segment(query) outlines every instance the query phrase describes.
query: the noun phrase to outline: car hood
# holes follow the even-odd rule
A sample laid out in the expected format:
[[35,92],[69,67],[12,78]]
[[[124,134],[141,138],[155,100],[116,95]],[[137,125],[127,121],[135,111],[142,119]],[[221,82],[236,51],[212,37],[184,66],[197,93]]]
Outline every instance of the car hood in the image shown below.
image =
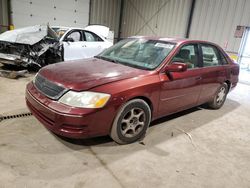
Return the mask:
[[149,71],[143,70],[138,69],[123,65],[95,58],[90,59],[71,61],[64,62],[50,65],[43,68],[39,71],[39,75],[40,74],[47,79],[57,84],[62,85],[66,88],[78,91],[88,90],[97,86],[121,80],[144,75],[149,73]]
[[0,35],[0,41],[23,44],[33,45],[38,42],[42,40],[44,37],[48,36],[55,39],[56,40],[58,40],[56,33],[48,26],[46,25],[34,25],[36,26],[31,26],[13,30],[7,31]]

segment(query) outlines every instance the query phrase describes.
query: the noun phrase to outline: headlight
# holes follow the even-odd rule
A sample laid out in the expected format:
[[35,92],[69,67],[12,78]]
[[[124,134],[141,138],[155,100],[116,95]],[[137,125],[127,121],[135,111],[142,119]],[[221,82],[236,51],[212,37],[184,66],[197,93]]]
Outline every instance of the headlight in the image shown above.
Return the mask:
[[100,93],[94,92],[82,92],[68,91],[67,93],[62,96],[59,100],[59,102],[70,106],[84,108],[101,108],[106,104],[109,99],[111,95],[109,94]]

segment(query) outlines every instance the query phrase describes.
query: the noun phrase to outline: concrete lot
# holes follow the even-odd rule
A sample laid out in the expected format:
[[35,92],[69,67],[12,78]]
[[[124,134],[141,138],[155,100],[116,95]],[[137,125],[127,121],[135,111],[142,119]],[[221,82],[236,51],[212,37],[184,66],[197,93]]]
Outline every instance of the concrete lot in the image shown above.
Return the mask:
[[[158,187],[178,187],[182,188],[215,187],[221,188],[250,187],[250,90],[250,86],[239,84],[237,88],[229,94],[228,99],[222,109],[216,111],[202,108],[196,108],[158,120],[150,128],[144,141],[145,145],[137,143],[121,146],[116,144],[108,137],[104,137],[86,140],[69,140],[60,138],[49,132],[32,116],[23,118],[0,121],[0,187],[73,187]],[[24,100],[25,85],[32,77],[15,80],[0,78],[0,115],[6,115],[28,112]],[[192,136],[192,143],[188,133]]]

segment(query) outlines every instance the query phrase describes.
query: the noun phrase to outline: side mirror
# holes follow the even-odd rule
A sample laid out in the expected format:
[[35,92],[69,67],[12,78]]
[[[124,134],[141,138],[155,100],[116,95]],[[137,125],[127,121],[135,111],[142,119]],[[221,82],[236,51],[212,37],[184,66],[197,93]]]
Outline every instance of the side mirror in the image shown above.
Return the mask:
[[74,39],[70,37],[69,37],[65,39],[65,42],[74,42]]
[[187,64],[180,62],[172,62],[172,64],[171,64],[167,66],[166,65],[165,71],[170,72],[183,72],[187,70]]

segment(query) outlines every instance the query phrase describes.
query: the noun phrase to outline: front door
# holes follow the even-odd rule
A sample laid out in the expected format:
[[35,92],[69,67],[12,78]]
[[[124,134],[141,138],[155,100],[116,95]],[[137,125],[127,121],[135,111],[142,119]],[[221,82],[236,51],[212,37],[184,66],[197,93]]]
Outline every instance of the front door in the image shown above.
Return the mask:
[[83,35],[81,30],[74,30],[67,34],[63,40],[63,47],[64,61],[80,59],[84,58],[86,45],[84,39]]
[[200,86],[201,81],[200,66],[198,52],[198,48],[197,44],[189,44],[182,47],[177,54],[173,58],[171,63],[178,62],[182,62],[188,64],[188,70],[183,72],[173,72],[168,75],[164,73],[160,75],[162,81],[161,84],[161,89],[159,109],[159,116],[163,116],[169,114],[183,110],[191,107],[197,105],[197,104],[201,89],[201,84]]

